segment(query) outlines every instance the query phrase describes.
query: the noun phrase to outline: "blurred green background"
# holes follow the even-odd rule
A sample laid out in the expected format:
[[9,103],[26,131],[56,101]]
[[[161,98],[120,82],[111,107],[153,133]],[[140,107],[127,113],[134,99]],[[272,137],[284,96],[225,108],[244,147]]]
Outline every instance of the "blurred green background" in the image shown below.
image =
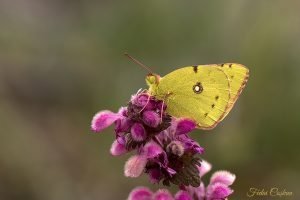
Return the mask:
[[[299,153],[300,129],[300,20],[300,1],[252,1],[240,0],[218,1],[189,1],[171,0],[133,1],[29,0],[25,1],[1,0],[0,7],[0,199],[44,200],[65,199],[79,200],[125,199],[132,188],[139,185],[149,186],[156,190],[159,186],[150,186],[145,176],[136,179],[124,178],[123,173],[123,166],[129,155],[118,157],[110,157],[109,150],[114,137],[113,127],[100,134],[92,134],[89,127],[91,119],[97,111],[105,109],[116,111],[140,88],[146,88],[144,78],[147,72],[124,57],[123,53],[128,52],[153,69],[157,73],[164,75],[175,69],[186,65],[231,62],[242,63],[250,68],[250,78],[248,84],[235,107],[226,119],[211,132],[195,131],[191,134],[207,151],[202,157],[213,164],[213,170],[226,169],[236,174],[237,179],[233,186],[235,192],[231,199],[247,199],[246,194],[250,187],[265,188],[278,187],[294,193],[290,199],[299,199],[300,159]],[[208,181],[209,176],[203,180]]]

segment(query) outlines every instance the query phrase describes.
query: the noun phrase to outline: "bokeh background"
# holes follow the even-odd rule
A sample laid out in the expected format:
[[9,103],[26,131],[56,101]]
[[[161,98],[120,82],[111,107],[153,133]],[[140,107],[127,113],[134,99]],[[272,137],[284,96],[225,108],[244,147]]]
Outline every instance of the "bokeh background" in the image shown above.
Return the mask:
[[[255,1],[240,0],[218,1],[203,1],[157,0],[147,1],[135,0],[131,1],[31,0],[22,1],[12,0],[1,0],[0,5],[0,199],[44,200],[65,199],[76,200],[125,199],[132,188],[139,185],[149,186],[156,190],[159,186],[151,186],[145,176],[136,179],[124,178],[123,173],[123,166],[129,155],[113,158],[109,153],[110,146],[114,138],[113,127],[100,134],[92,134],[89,127],[92,116],[99,110],[108,109],[116,112],[140,88],[146,88],[144,78],[147,72],[124,57],[123,53],[128,52],[139,59],[159,74],[164,75],[175,69],[186,65],[231,62],[242,63],[250,68],[250,78],[248,84],[233,110],[223,122],[211,132],[196,130],[191,134],[207,151],[202,157],[213,164],[213,170],[226,169],[238,175],[234,186],[235,192],[231,199],[247,199],[246,194],[250,187],[265,188],[278,187],[294,193],[290,199],[299,199],[300,159],[299,153],[300,131],[300,11],[300,2],[291,0]],[[207,182],[209,177],[205,177],[203,181]]]

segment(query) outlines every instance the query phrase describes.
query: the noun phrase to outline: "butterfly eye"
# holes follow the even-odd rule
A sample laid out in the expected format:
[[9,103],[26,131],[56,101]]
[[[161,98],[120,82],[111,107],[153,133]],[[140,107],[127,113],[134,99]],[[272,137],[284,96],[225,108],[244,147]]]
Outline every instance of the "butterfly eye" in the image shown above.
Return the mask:
[[193,86],[193,90],[196,94],[200,94],[203,90],[202,84],[199,82],[198,82]]

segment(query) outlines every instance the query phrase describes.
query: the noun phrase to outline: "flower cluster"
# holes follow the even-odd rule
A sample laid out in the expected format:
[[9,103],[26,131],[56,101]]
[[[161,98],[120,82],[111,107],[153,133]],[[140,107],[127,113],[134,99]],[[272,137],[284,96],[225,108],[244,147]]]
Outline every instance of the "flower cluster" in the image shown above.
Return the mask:
[[113,143],[110,151],[112,155],[117,156],[136,149],[136,154],[129,158],[125,165],[124,176],[131,177],[139,177],[143,172],[147,173],[152,183],[158,183],[162,181],[164,185],[168,185],[172,184],[198,187],[200,184],[200,179],[198,167],[201,165],[199,155],[203,153],[204,149],[196,142],[189,137],[188,133],[195,129],[196,125],[195,122],[189,119],[179,119],[169,116],[166,112],[166,105],[160,100],[158,100],[146,93],[138,93],[132,97],[127,107],[122,107],[117,114],[110,111],[102,111],[96,114],[92,121],[91,127],[94,132],[99,132],[114,123],[115,127],[116,139]]
[[[118,113],[114,113],[110,111],[101,111],[95,115],[92,121],[91,128],[93,132],[99,132],[111,125],[115,122],[115,131],[117,140],[120,145],[125,145],[124,148],[129,151],[137,148],[144,145],[156,135],[162,131],[168,128],[171,124],[171,116],[167,115],[165,111],[166,107],[162,101],[157,100],[146,93],[139,93],[132,96],[131,101],[129,102],[127,107],[121,107]],[[117,154],[119,155],[125,152],[112,152],[113,155]]]
[[[212,176],[209,183],[206,187],[202,181],[199,187],[193,187],[189,186],[187,187],[183,187],[173,196],[169,191],[165,189],[161,189],[154,193],[149,189],[145,187],[138,187],[133,190],[129,195],[128,200],[163,200],[161,199],[168,200],[194,200],[192,199],[199,200],[223,200],[233,193],[233,190],[229,186],[233,183],[235,179],[235,175],[231,174],[230,172],[224,171],[216,171]],[[202,165],[199,168],[199,173],[201,177],[211,170],[211,166],[207,161],[202,161]]]
[[170,185],[170,182],[176,185],[190,185],[194,187],[199,186],[200,182],[200,178],[199,173],[198,166],[201,166],[200,161],[199,155],[203,153],[204,149],[200,147],[198,143],[191,139],[187,134],[188,133],[195,128],[195,122],[185,119],[173,119],[171,126],[167,129],[158,134],[155,138],[155,140],[163,150],[159,155],[159,156],[153,159],[149,159],[145,168],[147,173],[149,174],[150,180],[153,183],[157,183],[162,179],[164,185]]
[[106,110],[98,112],[92,119],[91,128],[93,132],[100,132],[111,125],[115,125],[115,132],[116,138],[112,144],[110,152],[113,156],[117,156],[134,151],[134,153],[125,164],[124,171],[125,176],[130,177],[137,177],[144,173],[148,175],[151,183],[162,183],[169,187],[171,183],[179,186],[180,190],[173,197],[168,190],[162,189],[154,193],[146,187],[138,187],[131,192],[128,198],[130,200],[137,200],[141,199],[146,200],[190,200],[194,199],[199,200],[225,200],[233,191],[229,186],[235,181],[235,175],[225,171],[219,171],[214,173],[211,178],[210,182],[206,187],[200,178],[211,169],[211,165],[205,161],[200,160],[200,155],[204,153],[204,149],[195,141],[189,137],[189,133],[196,128],[196,124],[193,120],[186,118],[178,118],[168,115],[167,111],[167,107],[162,100],[159,100],[145,92],[139,92],[133,96],[126,107],[121,107],[117,113]]

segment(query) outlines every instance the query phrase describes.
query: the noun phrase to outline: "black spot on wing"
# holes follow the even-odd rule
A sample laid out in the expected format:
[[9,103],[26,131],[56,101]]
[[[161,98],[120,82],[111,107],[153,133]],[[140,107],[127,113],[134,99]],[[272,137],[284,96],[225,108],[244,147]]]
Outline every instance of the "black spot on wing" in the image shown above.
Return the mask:
[[193,65],[193,70],[196,74],[198,71],[198,65]]
[[219,98],[218,94],[216,97],[215,95],[215,97],[216,102]]

